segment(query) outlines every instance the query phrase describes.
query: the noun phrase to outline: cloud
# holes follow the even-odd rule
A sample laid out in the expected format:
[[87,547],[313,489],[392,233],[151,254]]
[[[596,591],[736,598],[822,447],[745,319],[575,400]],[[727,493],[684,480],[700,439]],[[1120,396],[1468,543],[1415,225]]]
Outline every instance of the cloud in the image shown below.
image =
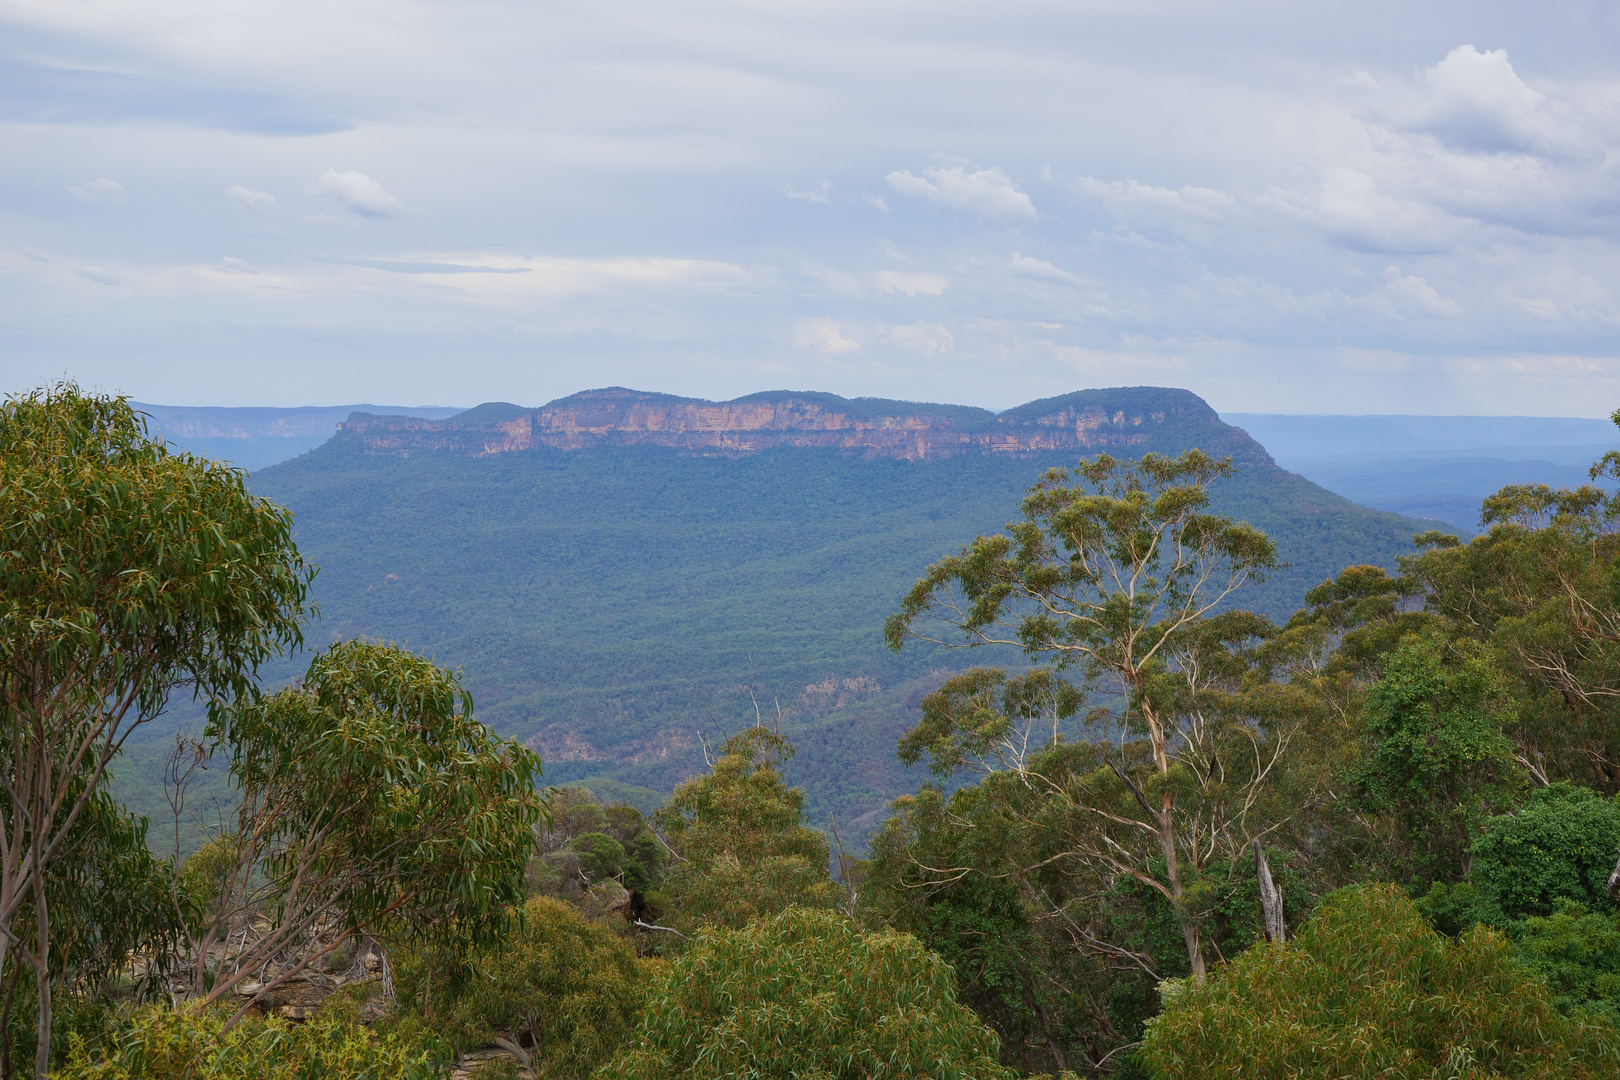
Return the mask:
[[1075,286],[1091,286],[1098,283],[1084,279],[1065,271],[1048,261],[1022,256],[1015,251],[1011,257],[1009,263],[1014,273],[1025,276],[1056,281]]
[[1230,217],[1237,208],[1237,202],[1231,195],[1213,188],[1190,186],[1174,189],[1151,186],[1129,178],[1122,181],[1102,181],[1086,175],[1073,181],[1072,188],[1079,193],[1097,199],[1122,216],[1145,214],[1175,218],[1188,218],[1206,221],[1218,221]]
[[793,330],[792,341],[797,347],[832,355],[860,350],[860,343],[842,336],[838,324],[829,318],[816,318],[798,321]]
[[70,186],[66,189],[77,198],[85,202],[119,205],[128,201],[128,193],[120,184],[108,178],[103,177],[87,184]]
[[798,191],[790,185],[784,185],[783,192],[789,199],[796,199],[817,204],[830,205],[830,197],[833,187],[830,181],[822,180],[816,187],[808,191]]
[[890,326],[882,333],[882,339],[887,343],[912,351],[930,354],[951,352],[954,348],[954,338],[950,330],[941,324],[919,322],[914,324]]
[[1385,253],[1434,251],[1452,248],[1470,223],[1459,220],[1419,198],[1402,198],[1366,173],[1347,166],[1333,166],[1322,170],[1314,186],[1291,189],[1271,188],[1258,200],[1261,205],[1317,228],[1334,241],[1353,249]]
[[968,172],[970,166],[958,165],[928,167],[921,178],[904,169],[889,173],[885,181],[897,192],[953,209],[972,210],[984,219],[998,223],[1008,223],[1037,220],[1038,215],[1028,195],[1016,189],[1010,177],[998,167]]
[[342,172],[329,169],[313,186],[313,193],[330,198],[351,213],[361,216],[375,218],[396,217],[404,213],[404,206],[379,183],[365,174],[356,171]]
[[879,196],[869,194],[865,194],[861,197],[866,204],[886,214],[891,211],[884,199]]
[[1391,265],[1384,270],[1385,285],[1382,292],[1397,302],[1397,306],[1431,315],[1446,317],[1456,317],[1462,313],[1462,308],[1454,299],[1442,296],[1422,277],[1404,275],[1398,266]]
[[278,208],[278,202],[274,196],[268,193],[238,185],[234,185],[226,191],[241,207],[245,211],[256,215],[263,216],[276,212]]
[[941,295],[951,284],[951,279],[945,275],[924,271],[883,270],[864,272],[837,271],[813,266],[806,269],[811,276],[839,294],[850,296],[870,296],[878,294],[902,294],[908,297]]
[[1550,322],[1589,320],[1610,324],[1620,322],[1620,316],[1609,292],[1589,274],[1582,274],[1568,266],[1561,266],[1530,280],[1525,284],[1531,296],[1518,296],[1510,285],[1501,286],[1497,294],[1498,299],[1514,305],[1532,316]]
[[1560,141],[1552,118],[1544,108],[1548,98],[1526,85],[1513,69],[1505,49],[1481,53],[1470,43],[1451,50],[1442,61],[1421,73],[1419,82],[1429,93],[1411,118],[1410,127],[1431,132],[1457,149],[1488,152],[1517,151],[1545,151]]
[[100,266],[83,266],[74,272],[78,275],[99,284],[111,286],[118,285],[120,280]]

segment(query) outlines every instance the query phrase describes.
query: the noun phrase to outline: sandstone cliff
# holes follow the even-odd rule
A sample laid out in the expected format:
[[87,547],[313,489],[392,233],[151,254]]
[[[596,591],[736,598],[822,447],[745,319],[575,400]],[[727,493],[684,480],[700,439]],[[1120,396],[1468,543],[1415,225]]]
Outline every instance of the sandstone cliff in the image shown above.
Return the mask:
[[1272,464],[1268,453],[1241,430],[1224,424],[1204,401],[1189,391],[1151,387],[1090,390],[1032,402],[998,414],[980,409],[876,399],[847,399],[824,393],[765,392],[722,403],[616,388],[582,392],[533,409],[493,402],[441,420],[353,413],[342,426],[338,437],[370,454],[407,455],[435,452],[479,456],[547,448],[575,450],[599,446],[660,446],[702,455],[737,455],[784,447],[835,449],[864,455],[914,459],[970,454],[1026,454],[1050,451],[1105,452],[1134,457],[1149,451],[1176,453],[1194,446],[1243,464]]

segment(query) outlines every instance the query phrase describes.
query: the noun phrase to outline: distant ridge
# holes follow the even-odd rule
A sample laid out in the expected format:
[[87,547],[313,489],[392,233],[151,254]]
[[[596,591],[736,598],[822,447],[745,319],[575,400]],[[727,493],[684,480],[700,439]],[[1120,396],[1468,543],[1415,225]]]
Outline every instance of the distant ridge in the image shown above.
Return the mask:
[[837,449],[867,456],[915,460],[961,455],[1021,455],[1069,450],[1108,451],[1132,457],[1151,451],[1177,453],[1193,445],[1241,464],[1273,465],[1267,450],[1241,430],[1226,424],[1199,396],[1185,390],[1152,386],[1087,390],[1031,402],[998,414],[979,408],[867,398],[850,399],[818,392],[770,391],[718,402],[613,387],[582,392],[533,409],[496,401],[441,419],[353,413],[342,425],[337,438],[370,454],[398,456],[441,452],[476,457],[542,449],[582,450],[596,446],[662,446],[693,454],[735,456],[784,447]]

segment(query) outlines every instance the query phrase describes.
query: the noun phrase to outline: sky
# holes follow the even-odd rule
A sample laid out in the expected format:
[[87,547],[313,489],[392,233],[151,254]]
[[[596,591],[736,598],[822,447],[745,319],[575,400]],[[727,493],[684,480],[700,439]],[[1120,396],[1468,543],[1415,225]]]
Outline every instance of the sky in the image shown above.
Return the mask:
[[1606,416],[1620,405],[1620,7],[1610,2],[1007,2],[549,2],[373,0],[0,0],[0,393],[61,379],[175,405],[537,404],[587,388],[616,385],[717,399],[782,387],[998,408],[1091,386],[1185,386],[1225,412]]

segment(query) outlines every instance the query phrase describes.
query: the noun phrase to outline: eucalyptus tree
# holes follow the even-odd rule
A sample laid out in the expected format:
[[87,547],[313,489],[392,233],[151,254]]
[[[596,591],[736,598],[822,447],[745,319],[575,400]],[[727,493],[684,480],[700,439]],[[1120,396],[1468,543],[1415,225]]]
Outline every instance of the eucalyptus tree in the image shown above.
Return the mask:
[[[1030,490],[1005,534],[978,537],[959,553],[932,564],[886,624],[887,641],[896,650],[911,638],[953,647],[1012,646],[1037,661],[1050,661],[1070,688],[1035,687],[1027,678],[999,688],[982,674],[945,688],[962,700],[940,702],[932,722],[948,730],[969,716],[980,732],[972,753],[1006,741],[985,696],[1007,695],[1004,712],[1029,714],[1030,693],[1063,712],[1112,692],[1121,703],[1113,712],[1094,705],[1093,719],[1141,738],[1113,758],[1043,776],[1024,766],[1016,770],[1062,806],[1065,855],[1111,875],[1124,875],[1163,895],[1174,910],[1194,977],[1204,976],[1198,915],[1182,867],[1210,850],[1244,846],[1253,833],[1248,817],[1287,743],[1287,736],[1269,729],[1243,697],[1254,641],[1269,632],[1264,620],[1239,612],[1218,613],[1241,587],[1261,580],[1277,565],[1274,545],[1262,532],[1209,511],[1209,487],[1234,472],[1229,462],[1192,450],[1175,458],[1150,453],[1135,463],[1100,454],[1072,469],[1052,469]],[[914,754],[957,748],[943,730],[910,742]],[[1223,806],[1212,816],[1211,792]]]
[[[317,654],[300,684],[221,713],[209,732],[229,756],[240,795],[235,829],[214,841],[212,886],[190,942],[196,1003],[215,1002],[251,978],[257,985],[236,1014],[347,941],[379,935],[422,939],[453,951],[486,943],[505,929],[509,908],[523,901],[525,870],[534,849],[534,828],[546,812],[545,795],[536,788],[541,762],[533,751],[497,737],[474,718],[471,699],[456,675],[398,647],[349,640]],[[263,979],[272,961],[297,956]]]
[[689,933],[700,924],[739,927],[758,917],[774,914],[790,906],[831,907],[838,892],[829,875],[829,846],[823,834],[804,825],[803,790],[786,786],[779,768],[795,753],[792,744],[778,732],[756,725],[734,734],[723,743],[709,773],[694,776],[676,787],[669,802],[653,816],[675,855],[663,884],[675,903],[672,915],[677,931]]
[[[244,473],[188,454],[174,454],[148,434],[143,418],[122,398],[94,395],[67,383],[10,398],[0,405],[0,702],[5,722],[0,765],[0,968],[17,952],[34,967],[39,990],[37,1075],[45,1076],[49,1052],[51,919],[46,877],[130,733],[162,711],[176,689],[187,690],[211,709],[254,695],[253,676],[259,663],[300,644],[307,589],[314,570],[301,560],[292,541],[290,513],[247,492]],[[34,908],[30,935],[13,923],[25,902]]]

